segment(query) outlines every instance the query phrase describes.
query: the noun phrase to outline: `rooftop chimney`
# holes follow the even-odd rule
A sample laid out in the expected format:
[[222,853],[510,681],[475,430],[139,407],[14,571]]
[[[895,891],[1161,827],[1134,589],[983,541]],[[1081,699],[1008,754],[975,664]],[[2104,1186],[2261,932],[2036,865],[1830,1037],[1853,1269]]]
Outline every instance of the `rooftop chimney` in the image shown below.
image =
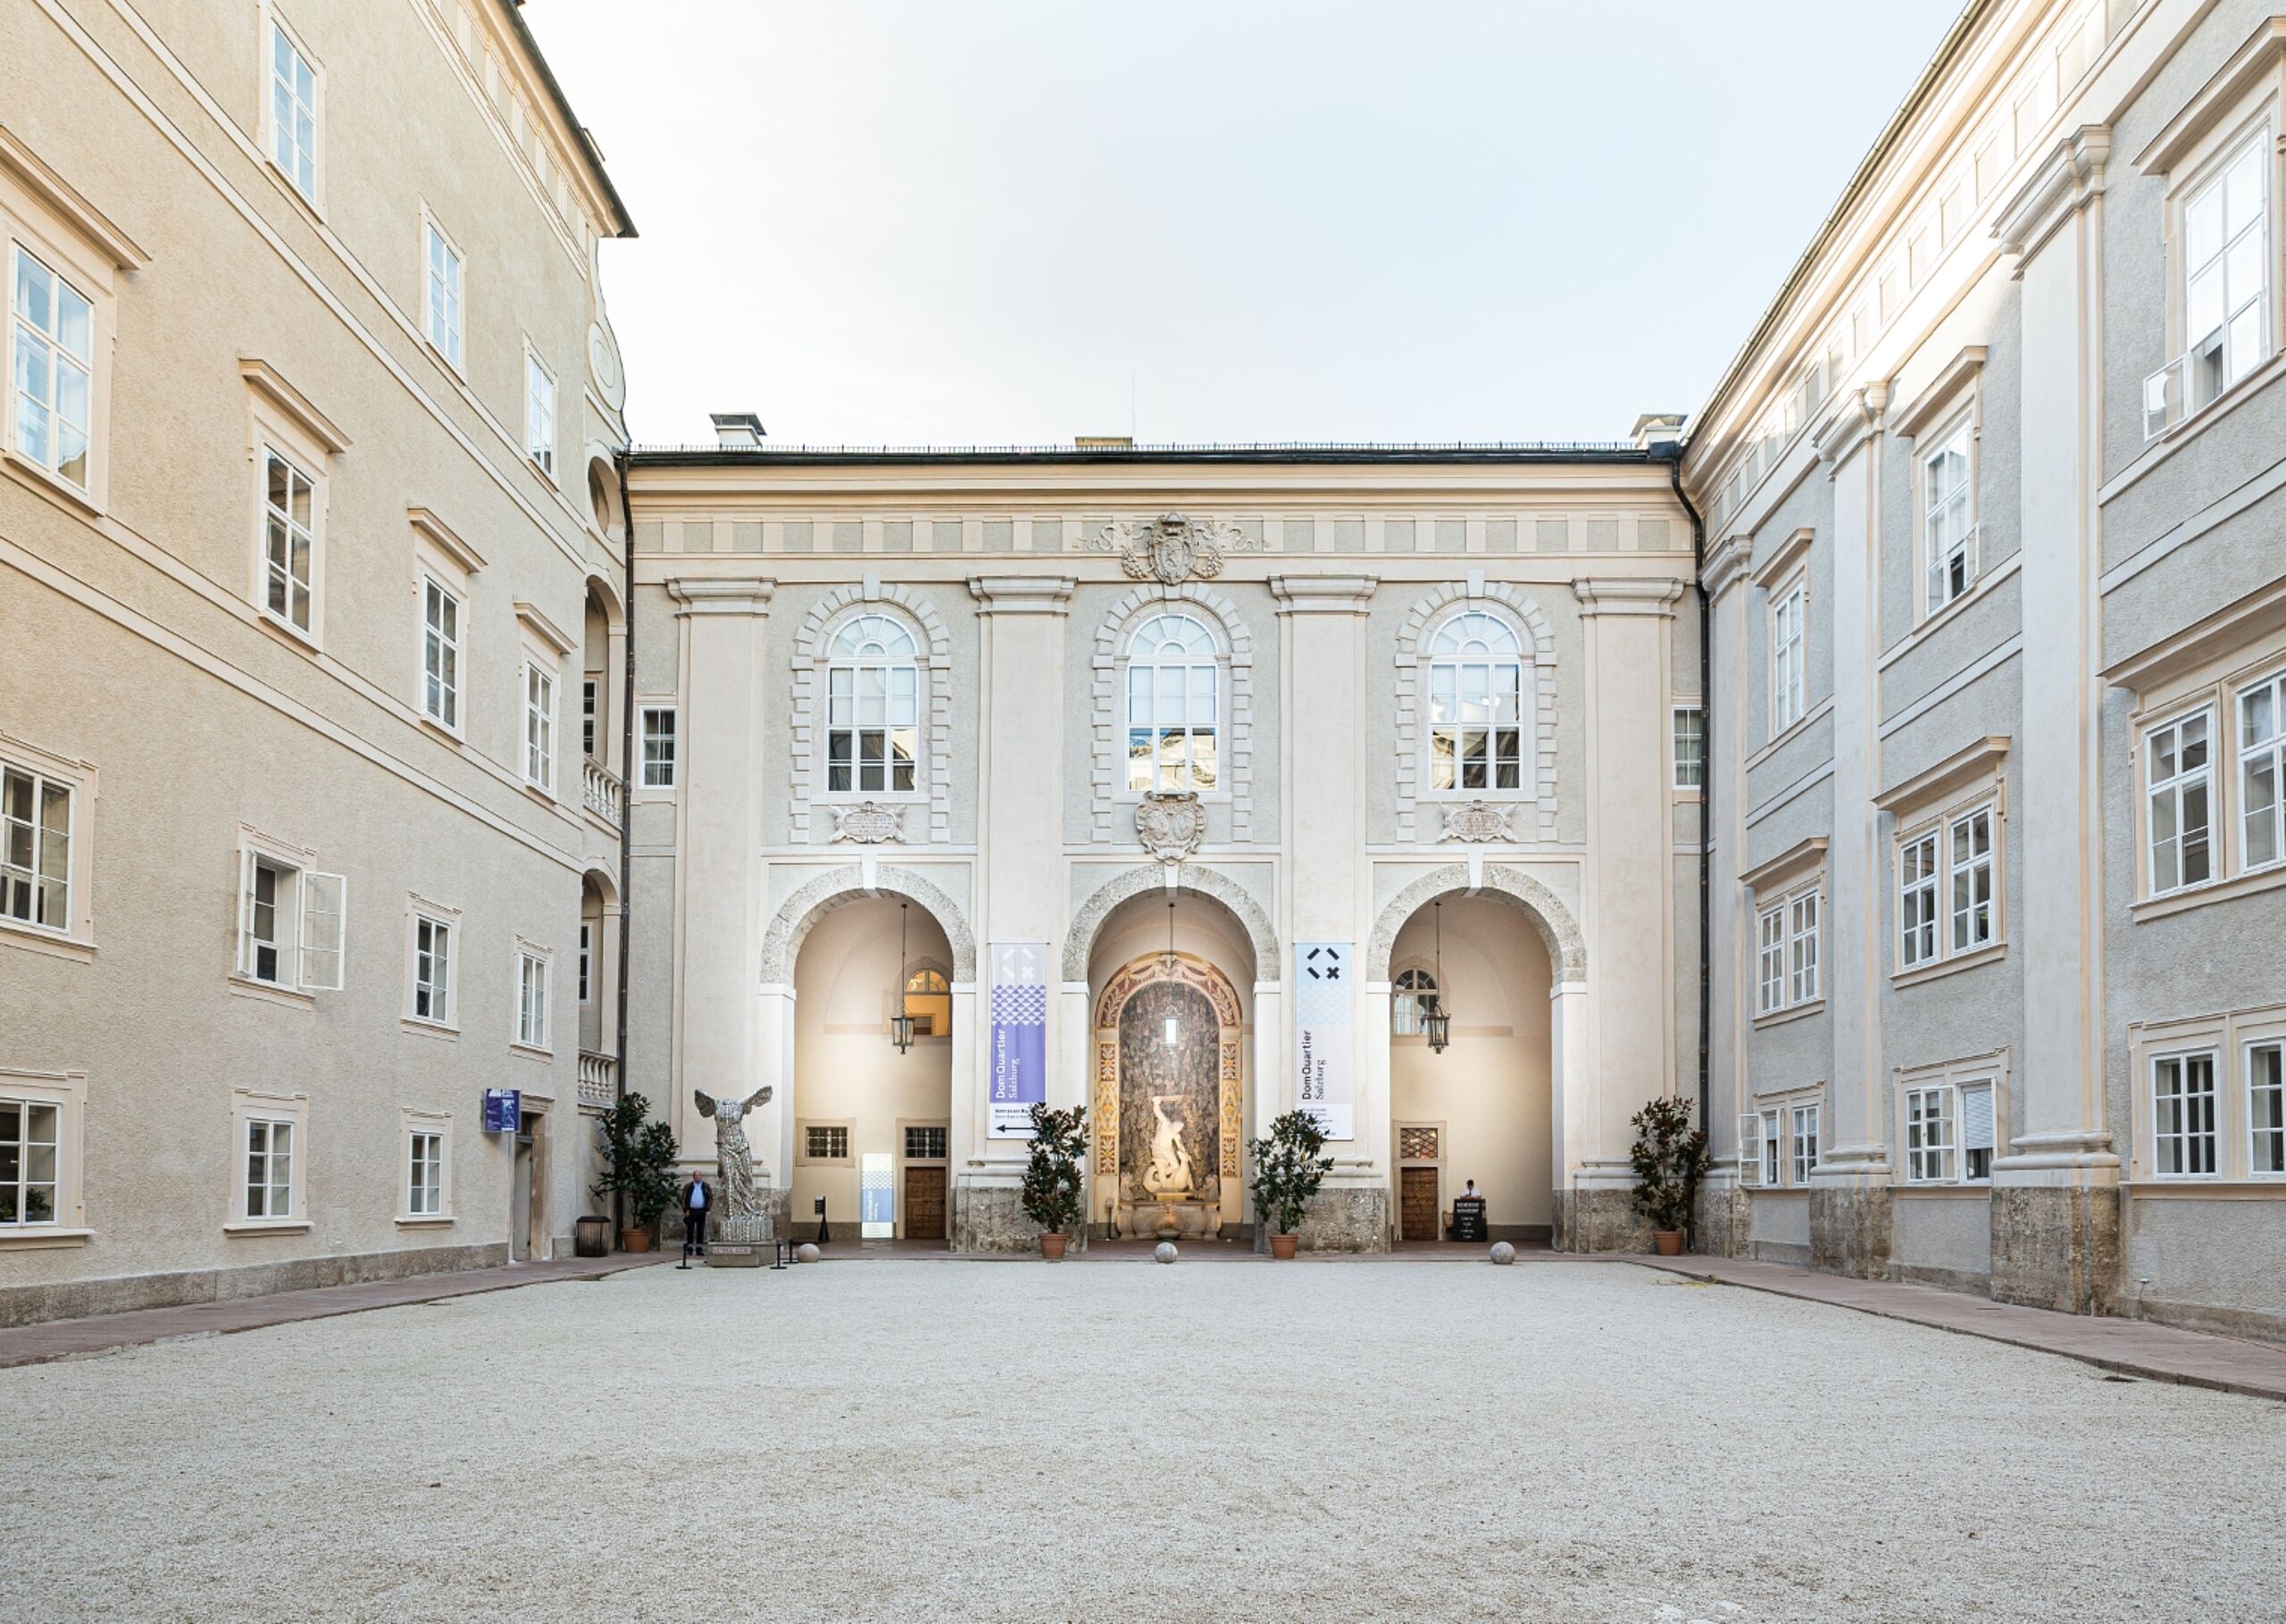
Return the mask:
[[718,446],[723,449],[760,449],[766,432],[758,416],[749,412],[711,414],[711,420],[717,437]]
[[1076,449],[1132,449],[1135,445],[1131,435],[1075,435],[1074,445]]
[[1631,432],[1631,438],[1637,448],[1647,451],[1660,444],[1671,444],[1680,441],[1688,414],[1680,412],[1653,412],[1639,415]]

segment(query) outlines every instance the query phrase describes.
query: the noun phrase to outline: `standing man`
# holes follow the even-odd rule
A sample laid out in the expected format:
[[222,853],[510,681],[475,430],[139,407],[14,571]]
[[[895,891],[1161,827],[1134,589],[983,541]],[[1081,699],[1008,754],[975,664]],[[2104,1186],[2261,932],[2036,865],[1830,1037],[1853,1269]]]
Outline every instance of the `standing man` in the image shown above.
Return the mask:
[[708,1222],[714,1195],[700,1171],[695,1170],[681,1192],[681,1203],[685,1220],[684,1257],[686,1262],[694,1250],[701,1257],[705,1257]]

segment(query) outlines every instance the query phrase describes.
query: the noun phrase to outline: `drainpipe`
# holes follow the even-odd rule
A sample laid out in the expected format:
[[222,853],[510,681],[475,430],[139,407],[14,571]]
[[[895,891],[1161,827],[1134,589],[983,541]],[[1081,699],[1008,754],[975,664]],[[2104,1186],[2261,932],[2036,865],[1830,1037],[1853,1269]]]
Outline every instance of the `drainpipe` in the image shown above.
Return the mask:
[[[636,606],[632,521],[627,474],[628,452],[622,446],[613,455],[622,518],[624,637],[622,745],[622,791],[619,866],[622,925],[616,978],[616,1045],[614,1098],[624,1099],[628,1086],[629,998],[632,935],[631,855],[632,790],[637,780],[635,694]],[[625,1228],[624,1192],[614,1194],[613,1236]]]
[[1698,1113],[1702,1129],[1711,1134],[1711,933],[1710,891],[1714,730],[1711,688],[1711,612],[1702,583],[1706,535],[1702,515],[1685,494],[1680,475],[1682,446],[1678,441],[1665,447],[1673,493],[1690,519],[1695,594],[1698,598],[1701,722],[1701,802],[1698,885]]

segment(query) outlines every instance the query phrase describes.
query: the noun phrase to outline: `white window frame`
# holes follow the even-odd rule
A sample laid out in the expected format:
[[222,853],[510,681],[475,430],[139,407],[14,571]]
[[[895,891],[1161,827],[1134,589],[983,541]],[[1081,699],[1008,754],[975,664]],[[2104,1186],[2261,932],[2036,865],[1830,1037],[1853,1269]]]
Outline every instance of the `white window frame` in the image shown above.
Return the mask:
[[524,782],[552,797],[556,779],[556,706],[557,670],[554,662],[544,661],[535,654],[528,654],[522,664],[520,679],[521,768]]
[[[2260,873],[2286,863],[2286,668],[2235,685],[2229,696],[2234,768],[2232,779],[2234,804],[2229,823],[2236,837],[2233,852],[2235,874]],[[2261,737],[2252,737],[2253,700],[2263,700],[2268,732]],[[2258,825],[2266,832],[2272,854],[2258,860],[2254,856],[2254,833]],[[2267,774],[2268,803],[2257,806],[2253,781],[2257,772]]]
[[[1217,797],[1227,794],[1225,766],[1229,757],[1227,660],[1215,617],[1181,604],[1160,604],[1140,615],[1122,632],[1118,695],[1125,794],[1136,799],[1147,793],[1191,793]],[[1194,627],[1206,652],[1187,648],[1163,658],[1164,638],[1147,652],[1139,648],[1145,633],[1169,620]],[[1175,715],[1162,714],[1161,674],[1176,674]],[[1139,695],[1135,685],[1142,673],[1150,673],[1151,693]],[[1203,677],[1206,689],[1204,720],[1200,720],[1197,688]],[[1149,740],[1150,754],[1139,758],[1136,753],[1139,737]],[[1180,746],[1172,761],[1164,750],[1171,740]],[[1203,754],[1208,771],[1203,782],[1197,771]],[[1207,749],[1197,749],[1203,735]]]
[[1902,1090],[1905,1129],[1902,1142],[1905,1147],[1904,1178],[1908,1185],[1948,1185],[1959,1182],[1958,1114],[1956,1090],[1950,1083],[1933,1083]]
[[[2144,380],[2145,438],[2148,440],[2193,420],[2225,396],[2279,349],[2274,309],[2279,273],[2273,121],[2268,115],[2234,129],[2173,187],[2167,204],[2170,241],[2168,299],[2169,363]],[[2232,229],[2232,189],[2242,178],[2253,182],[2252,215]],[[2194,239],[2201,212],[2211,201],[2217,210],[2212,243]],[[2211,277],[2216,289],[2212,311],[2194,309],[2195,289]]]
[[[96,459],[99,348],[106,336],[96,296],[82,283],[71,261],[46,249],[46,245],[15,237],[10,244],[5,298],[6,345],[4,383],[8,453],[59,485],[86,496],[93,494]],[[71,349],[63,319],[65,293],[86,308],[86,354]],[[61,381],[66,368],[79,378],[85,421],[74,425],[65,414],[70,404]],[[46,315],[21,306],[21,288],[35,275],[48,283]],[[35,394],[25,391],[20,381],[33,375],[21,356],[28,352],[45,357],[45,387]],[[26,406],[36,407],[46,424],[46,442],[37,449],[21,441],[30,414]],[[79,458],[63,455],[66,438],[57,432],[59,423],[85,438]],[[82,478],[66,471],[82,456]]]
[[597,750],[601,680],[598,674],[582,673],[580,684],[581,753],[583,760],[592,761],[598,760]]
[[1806,713],[1806,677],[1808,579],[1805,570],[1790,576],[1772,590],[1768,614],[1770,701],[1769,738],[1774,740],[1801,720]]
[[1738,1123],[1737,1171],[1740,1184],[1744,1187],[1762,1187],[1765,1152],[1763,1143],[1765,1130],[1765,1114],[1760,1110],[1740,1113]]
[[[2241,1139],[2247,1158],[2247,1175],[2250,1179],[2286,1179],[2286,1036],[2275,1035],[2245,1039],[2238,1048],[2242,1074],[2245,1124]],[[2265,1066],[2257,1056],[2268,1056]]]
[[[415,895],[409,899],[407,917],[407,978],[404,1021],[409,1026],[442,1034],[455,1034],[458,1029],[458,972],[465,945],[461,937],[459,911],[445,908]],[[442,931],[441,979],[422,972],[436,969],[436,931]],[[424,960],[424,926],[429,928],[429,944]],[[428,1008],[422,1008],[424,990],[428,993]]]
[[[346,883],[345,875],[319,870],[312,854],[244,829],[240,837],[234,979],[246,986],[294,995],[341,990],[346,983]],[[263,876],[270,876],[269,897],[263,900]]]
[[1766,1107],[1759,1112],[1760,1125],[1759,1142],[1761,1159],[1757,1181],[1758,1187],[1783,1187],[1783,1174],[1786,1162],[1783,1135],[1785,1114],[1778,1107]]
[[[0,735],[0,929],[63,941],[85,938],[82,920],[85,869],[84,766],[76,769]],[[62,795],[61,876],[52,872],[56,856],[51,844],[58,837],[47,813],[57,794]],[[54,885],[62,887],[56,906],[49,906]],[[27,912],[15,912],[21,901]]]
[[[2216,812],[2214,763],[2217,710],[2204,700],[2196,706],[2175,712],[2140,729],[2137,737],[2139,793],[2140,866],[2143,869],[2145,897],[2165,896],[2212,883],[2218,878],[2214,835]],[[2206,872],[2195,879],[2185,878],[2183,801],[2192,789],[2203,790],[2204,810],[2199,824]],[[2161,886],[2157,809],[2164,803],[2170,807],[2174,883]],[[2162,736],[2172,736],[2174,766],[2167,778],[2156,777],[2155,751]],[[2202,760],[2195,769],[2184,766],[2185,733],[2195,723],[2200,729]]]
[[[75,195],[58,190],[38,159],[13,143],[0,143],[0,471],[100,515],[107,506],[112,440],[108,429],[120,273],[145,264],[143,252]],[[89,305],[87,477],[77,480],[61,472],[54,454],[42,458],[19,447],[21,403],[15,383],[20,332],[15,294],[19,256],[27,256],[65,282]]]
[[[896,804],[925,802],[930,795],[929,720],[931,707],[930,645],[927,630],[910,616],[892,611],[886,604],[868,602],[834,620],[819,641],[821,673],[819,771],[820,798],[835,804],[871,800]],[[861,648],[850,653],[837,652],[843,638],[862,622],[878,620],[894,629],[906,641],[906,653],[883,648],[878,658]],[[861,703],[874,696],[858,693],[870,670],[882,673],[881,720],[874,724],[864,720]],[[895,734],[910,731],[911,784],[896,787]],[[880,784],[868,787],[864,736],[880,733]],[[847,735],[848,784],[835,787],[836,745]],[[910,679],[910,720],[901,724],[895,720],[901,695],[896,692],[900,676]]]
[[1941,892],[1940,859],[1945,841],[1942,821],[1915,829],[1897,839],[1894,845],[1894,870],[1897,876],[1898,937],[1898,961],[1900,970],[1917,970],[1940,962],[1946,937],[1939,918]]
[[[313,53],[272,6],[264,5],[261,34],[261,145],[266,160],[293,192],[313,208],[321,208],[325,171],[323,110],[326,104],[325,72]],[[296,111],[306,111],[310,129],[306,154],[308,171],[306,182],[282,149],[290,146],[296,158],[305,154],[289,123],[280,121],[280,93],[289,98]],[[276,54],[282,43],[309,76],[308,96],[305,103],[300,85],[287,83],[280,73]]]
[[[1991,1174],[1973,1174],[1969,1167],[1972,1151],[1984,1151],[1989,1163],[2008,1153],[2011,1052],[2002,1048],[1898,1072],[1891,1099],[1897,1143],[1901,1148],[1897,1165],[1897,1180],[1910,1186],[1987,1186]],[[1950,1153],[1944,1176],[1939,1177],[1914,1157],[1913,1098],[1942,1092]],[[1966,1098],[1979,1090],[1990,1091],[1990,1143],[1973,1144]]]
[[1676,791],[1694,795],[1703,793],[1705,775],[1705,712],[1700,703],[1673,704],[1671,713],[1671,729],[1673,765],[1672,786]]
[[514,1012],[512,1027],[512,1045],[546,1055],[553,1053],[551,999],[553,950],[518,939],[516,958]]
[[1765,1016],[1782,1012],[1787,1007],[1785,997],[1788,986],[1786,972],[1786,904],[1782,901],[1756,912],[1757,1014]]
[[452,1197],[452,1114],[406,1110],[402,1115],[397,1187],[399,1200],[396,1221],[403,1226],[445,1226],[455,1221]]
[[[225,1165],[229,1186],[226,1199],[224,1229],[227,1235],[243,1235],[309,1230],[312,1227],[308,1193],[310,1155],[308,1095],[299,1092],[287,1094],[238,1087],[232,1090],[231,1140]],[[270,1130],[263,1137],[264,1171],[263,1212],[255,1212],[251,1198],[254,1129],[258,1123]],[[278,1187],[274,1178],[278,1128],[286,1129],[284,1212],[271,1211],[270,1192]]]
[[[266,436],[257,447],[256,533],[258,587],[254,603],[259,614],[295,637],[309,643],[318,642],[324,480],[321,461],[313,464]],[[306,487],[307,523],[296,515],[296,485]],[[294,570],[296,540],[302,543],[307,570],[306,579]],[[282,505],[275,494],[277,470],[286,475],[286,497]],[[296,617],[296,594],[305,618]],[[283,608],[273,599],[283,597]]]
[[[2286,1068],[2286,1002],[2159,1022],[2129,1022],[2128,1039],[2135,1087],[2133,1102],[2135,1133],[2132,1178],[2170,1185],[2243,1182],[2275,1185],[2286,1180],[2286,1173],[2266,1165],[2259,1141],[2273,1136],[2268,1123],[2286,1120],[2286,1098],[2273,1099],[2261,1067],[2263,1056],[2278,1052]],[[2214,1167],[2211,1171],[2164,1168],[2162,1128],[2179,1125],[2163,1120],[2158,1091],[2164,1068],[2186,1057],[2211,1057]],[[2179,1144],[2185,1136],[2177,1131],[2164,1137]],[[2273,1104],[2282,1112],[2278,1118],[2266,1114]]]
[[1821,962],[1823,912],[1823,888],[1815,886],[1788,899],[1787,939],[1788,1008],[1816,1004],[1822,996]]
[[[1430,802],[1483,800],[1528,802],[1538,799],[1539,759],[1538,724],[1539,676],[1537,640],[1520,618],[1494,606],[1490,600],[1470,600],[1454,606],[1424,629],[1418,641],[1419,750],[1417,798]],[[1513,717],[1505,720],[1496,715],[1473,721],[1459,712],[1467,701],[1465,685],[1471,673],[1481,673],[1489,700],[1504,676],[1513,676]],[[1473,620],[1488,621],[1507,640],[1508,647],[1496,647],[1479,636],[1459,649],[1440,650],[1438,644],[1463,622]],[[1468,786],[1465,745],[1470,735],[1483,735],[1482,786]],[[1514,732],[1515,784],[1503,787],[1497,781],[1512,757],[1498,747],[1501,735]],[[1453,718],[1439,721],[1446,670],[1449,670]],[[1438,785],[1439,763],[1450,762],[1452,785]],[[1449,755],[1439,754],[1439,737],[1451,738]]]
[[[1973,413],[1963,412],[1915,448],[1923,580],[1923,620],[1927,620],[1968,595],[1979,579],[1978,436]],[[1956,456],[1960,478],[1940,489],[1935,484],[1940,465]]]
[[1416,962],[1402,966],[1391,979],[1391,1037],[1425,1040],[1426,1031],[1422,1022],[1421,995],[1423,992],[1440,999],[1442,993],[1431,967],[1425,963]]
[[579,927],[577,968],[577,1003],[584,1008],[595,1003],[593,978],[594,960],[594,937],[597,921],[583,919]]
[[[1945,822],[1946,938],[1951,955],[1965,955],[1980,952],[1999,940],[1998,854],[1999,819],[1998,801],[1990,799],[1948,818]],[[1984,834],[1981,852],[1973,845],[1980,822]],[[1981,911],[1983,933],[1980,938],[1974,935]],[[1964,837],[1972,843],[1964,849]],[[1965,927],[1971,939],[1963,939]]]
[[[424,569],[420,571],[420,642],[417,702],[422,717],[458,737],[464,733],[462,707],[467,600],[438,571]],[[436,611],[442,611],[443,625],[438,625]]]
[[457,375],[465,377],[466,300],[466,259],[458,245],[424,206],[421,216],[419,275],[421,320],[418,325],[423,340]]
[[556,380],[554,371],[542,362],[527,339],[525,349],[525,375],[524,447],[527,456],[552,483],[558,478],[556,397]]
[[1823,1112],[1821,1098],[1790,1103],[1785,1108],[1788,1139],[1788,1159],[1791,1184],[1798,1187],[1807,1187],[1823,1145],[1822,1127]]
[[[2230,1137],[2224,1119],[2225,1087],[2223,1074],[2223,1050],[2212,1045],[2165,1050],[2148,1055],[2143,1073],[2149,1111],[2152,1178],[2167,1182],[2212,1180],[2221,1178]],[[2201,1169],[2181,1164],[2197,1159],[2189,1153],[2204,1141],[2207,1165]],[[2198,1069],[2203,1066],[2205,1088],[2194,1091],[2190,1086]],[[2176,1145],[2178,1166],[2169,1169],[2167,1146]],[[2203,1128],[2198,1122],[2195,1112],[2203,1097],[2206,1117]],[[2162,1096],[2161,1085],[2171,1074],[2174,1087],[2169,1095]],[[2179,1102],[2173,1113],[2163,1111],[2162,1098]]]
[[[15,1218],[0,1220],[0,1252],[84,1245],[89,1235],[84,1202],[84,1126],[87,1079],[85,1072],[38,1071],[0,1067],[0,1099],[20,1107],[18,1171],[13,1183]],[[34,1178],[28,1118],[30,1109],[53,1109],[56,1114],[56,1139],[50,1178]],[[54,1187],[47,1216],[38,1220],[25,1218],[25,1189],[33,1185]]]
[[[678,787],[680,745],[679,707],[672,704],[644,704],[638,707],[638,789],[672,791]],[[654,718],[664,716],[667,724],[663,733],[655,728]],[[663,755],[653,747],[663,739],[666,747]]]

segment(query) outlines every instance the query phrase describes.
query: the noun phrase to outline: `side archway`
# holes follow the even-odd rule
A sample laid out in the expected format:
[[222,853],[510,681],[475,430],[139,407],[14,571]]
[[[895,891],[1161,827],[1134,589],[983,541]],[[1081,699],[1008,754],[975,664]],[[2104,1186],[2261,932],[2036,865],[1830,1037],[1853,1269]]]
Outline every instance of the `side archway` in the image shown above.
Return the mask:
[[[1568,907],[1549,887],[1523,870],[1501,865],[1486,865],[1477,894],[1509,903],[1525,913],[1544,942],[1558,983],[1584,983],[1588,973],[1585,939]],[[1368,949],[1366,979],[1372,982],[1389,981],[1395,942],[1406,921],[1422,907],[1442,896],[1470,890],[1469,868],[1463,863],[1439,868],[1406,887],[1381,911]]]
[[[1066,936],[1061,957],[1061,977],[1066,984],[1088,979],[1090,954],[1097,934],[1112,911],[1130,898],[1165,889],[1164,870],[1159,864],[1147,864],[1123,870],[1099,887],[1076,912]],[[1214,900],[1227,909],[1247,933],[1255,962],[1254,971],[1256,983],[1275,984],[1280,980],[1281,959],[1275,929],[1263,905],[1238,882],[1208,867],[1184,867],[1175,889]]]
[[953,958],[953,980],[971,984],[975,979],[975,950],[972,934],[960,904],[934,884],[914,871],[892,865],[876,868],[872,884],[867,886],[863,870],[854,865],[829,870],[796,889],[778,910],[763,938],[761,958],[761,980],[765,984],[790,985],[792,970],[804,939],[822,916],[847,904],[870,898],[902,897],[927,910],[945,933]]

